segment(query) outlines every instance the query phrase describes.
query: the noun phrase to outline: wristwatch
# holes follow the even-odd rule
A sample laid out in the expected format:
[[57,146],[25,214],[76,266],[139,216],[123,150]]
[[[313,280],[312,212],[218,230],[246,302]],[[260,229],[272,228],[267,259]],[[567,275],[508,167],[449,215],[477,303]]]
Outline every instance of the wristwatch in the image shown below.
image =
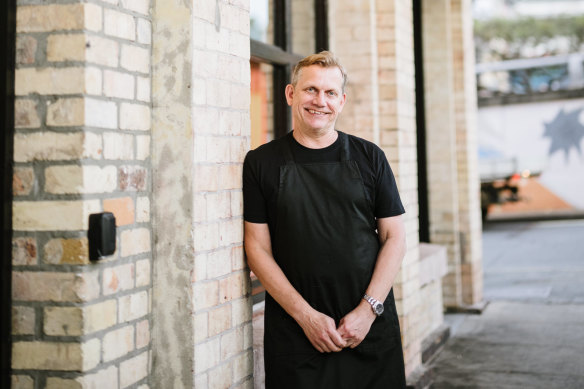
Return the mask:
[[377,316],[381,316],[381,315],[384,311],[384,307],[383,303],[370,296],[366,294],[362,298],[367,301],[371,306],[373,311]]

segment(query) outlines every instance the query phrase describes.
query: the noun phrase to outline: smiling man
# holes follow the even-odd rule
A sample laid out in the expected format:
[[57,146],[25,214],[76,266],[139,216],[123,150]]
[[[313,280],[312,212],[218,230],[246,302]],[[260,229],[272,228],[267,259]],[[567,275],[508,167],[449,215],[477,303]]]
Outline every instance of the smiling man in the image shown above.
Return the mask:
[[265,314],[264,357],[267,389],[296,389],[333,388],[370,389],[405,388],[405,375],[400,333],[392,286],[405,252],[405,233],[401,216],[404,212],[393,174],[382,150],[372,143],[336,130],[335,123],[346,102],[345,86],[347,78],[345,71],[333,54],[325,51],[305,58],[297,64],[284,94],[292,110],[293,131],[285,136],[249,152],[244,163],[243,179],[245,234],[245,248],[249,265],[266,289]]

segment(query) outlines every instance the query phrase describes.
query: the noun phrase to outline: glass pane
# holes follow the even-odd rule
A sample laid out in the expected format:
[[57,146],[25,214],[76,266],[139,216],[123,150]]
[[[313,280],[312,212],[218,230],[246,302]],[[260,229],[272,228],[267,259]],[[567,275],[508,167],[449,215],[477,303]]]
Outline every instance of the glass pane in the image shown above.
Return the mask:
[[268,0],[251,0],[250,5],[250,38],[259,41],[270,44],[273,44],[273,34],[271,25],[273,21],[272,1]]
[[291,5],[292,11],[291,20],[292,18],[292,48],[293,52],[304,56],[314,53],[315,49],[315,11],[314,0],[294,0]]
[[250,106],[251,126],[251,148],[254,149],[263,144],[268,142],[274,138],[273,123],[273,98],[272,94],[273,76],[273,66],[264,63],[250,62],[251,72],[251,102]]

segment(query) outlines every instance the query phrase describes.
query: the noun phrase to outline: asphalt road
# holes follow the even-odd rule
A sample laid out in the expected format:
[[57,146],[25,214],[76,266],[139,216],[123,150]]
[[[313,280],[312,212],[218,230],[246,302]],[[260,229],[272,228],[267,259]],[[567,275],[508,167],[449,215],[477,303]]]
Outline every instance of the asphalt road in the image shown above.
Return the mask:
[[452,335],[444,348],[430,364],[434,382],[431,388],[440,389],[463,388],[492,388],[509,389],[513,388],[578,389],[584,388],[584,220],[566,220],[516,223],[491,223],[484,226],[483,240],[484,296],[489,303],[481,315],[447,315],[446,319],[451,325]]

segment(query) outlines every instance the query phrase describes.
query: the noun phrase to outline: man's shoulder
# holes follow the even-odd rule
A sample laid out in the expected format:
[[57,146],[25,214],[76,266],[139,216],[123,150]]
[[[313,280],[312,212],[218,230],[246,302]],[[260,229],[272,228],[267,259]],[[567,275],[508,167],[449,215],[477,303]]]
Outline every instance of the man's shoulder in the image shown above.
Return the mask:
[[257,163],[266,162],[270,163],[275,162],[282,159],[282,143],[287,141],[286,139],[288,135],[287,135],[277,139],[273,140],[254,149],[249,151],[246,156],[246,162],[251,163]]
[[370,141],[360,137],[351,134],[347,134],[351,148],[356,151],[362,154],[370,160],[375,160],[380,157],[385,155],[382,149],[376,144]]

